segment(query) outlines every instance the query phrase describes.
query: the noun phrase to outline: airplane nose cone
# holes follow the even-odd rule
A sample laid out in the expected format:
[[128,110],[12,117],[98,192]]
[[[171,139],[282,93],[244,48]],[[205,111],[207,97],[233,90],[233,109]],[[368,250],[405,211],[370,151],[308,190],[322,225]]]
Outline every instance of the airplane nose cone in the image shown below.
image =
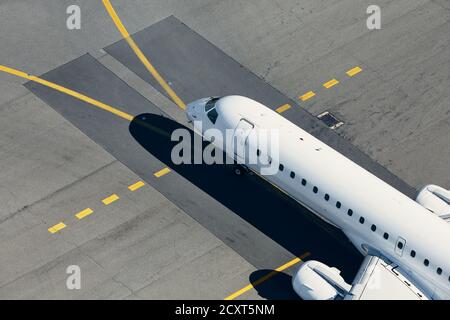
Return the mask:
[[187,105],[186,112],[187,117],[190,122],[197,120],[199,120],[201,113],[201,111],[205,104],[210,98],[203,98],[192,102]]
[[196,108],[195,104],[191,103],[192,104],[188,104],[186,108],[186,114],[187,118],[189,121],[190,122],[194,121],[196,117]]
[[200,121],[202,116],[203,115],[205,111],[205,107],[206,103],[212,99],[212,97],[208,97],[206,98],[202,98],[192,102],[187,105],[186,110],[186,115],[190,123],[197,120]]

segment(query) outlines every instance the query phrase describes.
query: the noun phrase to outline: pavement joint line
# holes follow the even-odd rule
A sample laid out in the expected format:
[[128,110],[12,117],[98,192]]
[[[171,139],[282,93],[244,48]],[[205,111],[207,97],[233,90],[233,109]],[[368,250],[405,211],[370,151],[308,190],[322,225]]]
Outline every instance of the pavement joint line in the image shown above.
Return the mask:
[[347,71],[346,73],[349,77],[353,77],[354,76],[362,71],[362,68],[358,66],[355,67]]
[[131,48],[139,59],[155,79],[171,98],[182,110],[186,109],[186,105],[178,96],[175,92],[163,78],[156,69],[150,62],[132,38],[123,24],[109,0],[103,0],[103,3],[108,13],[112,19],[122,36],[126,41]]
[[337,79],[331,79],[331,80],[323,84],[323,88],[324,86],[327,90],[328,89],[340,83],[339,82]]
[[108,205],[120,199],[118,195],[117,194],[113,194],[108,197],[102,200],[102,201],[104,205]]
[[295,258],[272,271],[241,289],[226,297],[224,300],[232,300],[240,296],[246,292],[263,283],[270,279],[281,272],[301,262],[303,262],[303,258],[304,259],[310,255],[310,252],[306,252],[300,256]]
[[91,208],[87,208],[77,213],[75,216],[80,220],[88,216],[93,213],[93,210]]
[[61,230],[65,228],[67,226],[62,222],[59,223],[49,228],[48,229],[49,232],[53,234],[56,233]]
[[159,178],[171,172],[171,169],[167,167],[164,168],[155,173],[154,174],[155,177]]
[[279,107],[275,110],[276,112],[281,113],[291,108],[291,105],[290,104],[286,104],[284,105],[283,105]]
[[139,181],[127,187],[131,191],[135,191],[139,189],[145,185],[146,184],[142,181]]

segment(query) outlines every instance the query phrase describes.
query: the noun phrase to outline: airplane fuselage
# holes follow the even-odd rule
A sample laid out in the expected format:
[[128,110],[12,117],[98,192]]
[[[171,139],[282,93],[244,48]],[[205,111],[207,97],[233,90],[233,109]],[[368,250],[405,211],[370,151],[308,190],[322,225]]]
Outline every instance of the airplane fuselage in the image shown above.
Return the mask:
[[[247,137],[246,143],[249,153],[254,152],[260,158],[267,157],[271,161],[275,161],[278,169],[275,174],[261,176],[282,190],[323,219],[341,229],[362,254],[375,253],[394,262],[408,274],[412,281],[433,299],[450,299],[450,228],[448,223],[321,141],[272,110],[257,102],[247,98],[238,96],[226,96],[214,105],[218,114],[214,123],[200,110],[201,106],[188,111],[188,118],[202,121],[202,134],[212,127],[223,132],[228,129],[234,130],[241,125],[244,119],[247,131],[277,130],[279,137],[278,155],[262,152],[256,141]],[[217,138],[213,143],[234,158],[247,157],[224,149],[224,142]],[[260,174],[263,165],[259,163],[245,163],[252,170]],[[194,118],[189,113],[196,113]]]

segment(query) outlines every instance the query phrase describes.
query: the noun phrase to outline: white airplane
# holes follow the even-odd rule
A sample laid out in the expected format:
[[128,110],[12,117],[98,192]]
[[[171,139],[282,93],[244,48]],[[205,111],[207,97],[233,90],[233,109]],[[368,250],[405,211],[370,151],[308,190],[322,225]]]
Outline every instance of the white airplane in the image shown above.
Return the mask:
[[[251,99],[240,96],[228,96],[220,98],[203,98],[187,105],[187,117],[208,141],[206,133],[211,127],[224,133],[228,129],[234,130],[234,143],[246,145],[248,152],[256,152],[259,158],[279,159],[277,174],[261,176],[280,189],[321,218],[340,229],[365,257],[360,269],[351,285],[344,281],[339,270],[317,261],[307,261],[301,265],[293,278],[293,288],[301,298],[313,300],[348,299],[450,299],[450,228],[447,220],[450,216],[450,191],[434,185],[428,185],[419,192],[415,201],[403,194],[324,143],[265,106]],[[279,129],[279,157],[262,153],[251,134],[263,130]],[[211,142],[235,160],[248,159],[248,154],[241,154],[235,147],[231,152],[224,150],[223,141],[215,140]],[[260,175],[262,165],[245,162],[242,166]],[[242,167],[237,167],[236,173],[240,175]]]

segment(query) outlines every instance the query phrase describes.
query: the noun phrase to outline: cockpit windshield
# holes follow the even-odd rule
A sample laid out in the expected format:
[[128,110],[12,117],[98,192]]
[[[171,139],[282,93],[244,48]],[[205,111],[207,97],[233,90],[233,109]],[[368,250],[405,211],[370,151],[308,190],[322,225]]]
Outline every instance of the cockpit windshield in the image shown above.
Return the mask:
[[205,108],[205,112],[207,112],[214,108],[216,103],[220,98],[214,97],[216,98],[213,98],[206,103]]
[[211,109],[210,112],[207,113],[207,116],[212,123],[215,124],[218,117],[218,113],[216,109]]

